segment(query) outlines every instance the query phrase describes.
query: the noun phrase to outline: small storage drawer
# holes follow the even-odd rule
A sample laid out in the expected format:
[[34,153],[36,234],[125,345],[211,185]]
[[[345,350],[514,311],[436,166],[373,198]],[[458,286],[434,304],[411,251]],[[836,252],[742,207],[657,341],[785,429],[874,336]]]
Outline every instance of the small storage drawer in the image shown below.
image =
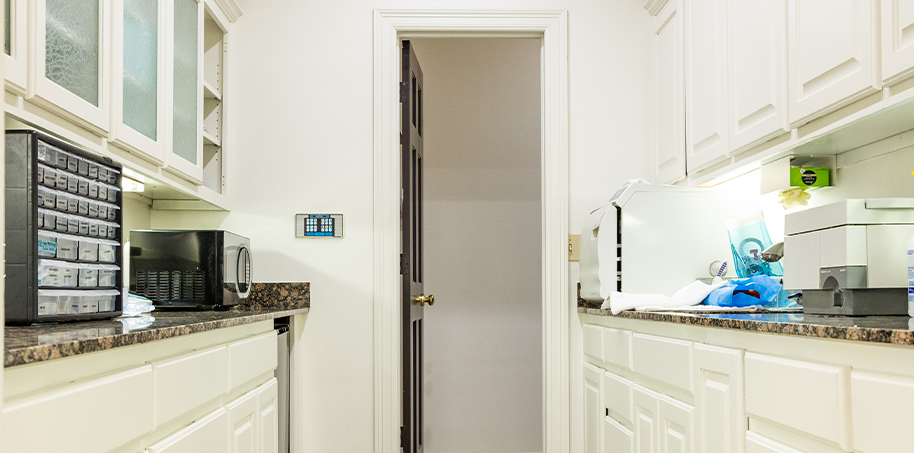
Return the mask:
[[614,364],[629,370],[631,370],[631,346],[632,332],[610,328],[604,328],[602,340],[603,342],[603,360],[608,363]]
[[692,358],[693,348],[691,342],[636,333],[632,337],[632,370],[639,374],[692,392]]
[[233,388],[277,367],[277,342],[275,330],[270,332],[228,344],[228,349],[230,368],[229,388]]
[[633,382],[608,372],[603,376],[603,387],[602,387],[604,407],[610,411],[608,415],[612,418],[623,423],[632,423],[632,406],[633,390],[634,386]]
[[152,368],[147,365],[138,368],[74,384],[22,398],[5,401],[3,415],[3,451],[16,452],[45,452],[96,453],[113,449],[152,430],[153,426],[153,403]]
[[588,324],[583,324],[583,349],[584,353],[598,360],[603,360],[602,348],[603,344],[602,339],[603,326]]
[[[161,424],[170,420],[223,394],[228,392],[228,359],[227,350],[224,344],[216,347],[183,355],[175,358],[154,363],[156,398],[156,423]],[[273,356],[275,362],[275,351]]]
[[746,394],[745,405],[748,414],[788,426],[834,443],[846,451],[852,451],[851,439],[850,368],[846,366],[834,366],[750,353],[745,355],[745,390]]
[[914,427],[911,414],[914,403],[914,379],[888,375],[853,371],[851,377],[854,439],[854,450],[866,453],[889,452],[897,452],[909,450],[914,446]]
[[604,418],[603,425],[603,452],[633,453],[633,432],[610,418]]
[[803,452],[774,441],[749,430],[746,434],[746,453],[803,453]]

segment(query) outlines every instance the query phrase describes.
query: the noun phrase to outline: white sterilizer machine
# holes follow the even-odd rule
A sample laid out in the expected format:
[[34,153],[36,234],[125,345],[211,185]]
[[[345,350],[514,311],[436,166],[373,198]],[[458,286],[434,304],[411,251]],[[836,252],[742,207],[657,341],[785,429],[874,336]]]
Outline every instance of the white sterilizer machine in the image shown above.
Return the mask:
[[907,315],[907,241],[914,233],[914,198],[883,198],[879,199],[851,199],[786,214],[785,222],[784,257],[781,261],[784,268],[784,289],[802,291],[801,303],[805,313],[853,316],[872,315]]
[[725,224],[727,218],[734,217],[734,205],[727,194],[712,189],[692,188],[650,184],[638,179],[627,183],[605,202],[591,212],[585,222],[580,239],[580,266],[581,298],[594,302],[603,302],[613,291],[670,295],[698,278],[709,276],[709,265],[716,260],[731,261],[728,233]]

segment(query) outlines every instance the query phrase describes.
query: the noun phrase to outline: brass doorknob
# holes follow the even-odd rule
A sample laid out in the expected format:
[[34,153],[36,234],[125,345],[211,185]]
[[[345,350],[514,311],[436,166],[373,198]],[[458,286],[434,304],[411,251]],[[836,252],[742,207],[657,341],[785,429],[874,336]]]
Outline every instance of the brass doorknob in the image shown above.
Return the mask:
[[426,297],[424,294],[416,298],[416,301],[420,303],[423,306],[427,304],[430,306],[434,306],[434,299],[435,301],[434,295],[430,294]]

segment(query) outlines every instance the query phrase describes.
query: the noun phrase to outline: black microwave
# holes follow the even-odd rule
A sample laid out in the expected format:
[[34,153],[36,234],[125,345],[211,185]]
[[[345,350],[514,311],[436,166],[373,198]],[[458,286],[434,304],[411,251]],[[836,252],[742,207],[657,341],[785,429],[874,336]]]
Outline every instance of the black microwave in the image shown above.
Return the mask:
[[240,303],[250,295],[252,280],[252,259],[249,239],[224,230],[200,230],[178,231],[152,230],[131,230],[130,235],[130,293],[149,298],[157,307],[166,308],[197,309],[211,309],[226,308]]

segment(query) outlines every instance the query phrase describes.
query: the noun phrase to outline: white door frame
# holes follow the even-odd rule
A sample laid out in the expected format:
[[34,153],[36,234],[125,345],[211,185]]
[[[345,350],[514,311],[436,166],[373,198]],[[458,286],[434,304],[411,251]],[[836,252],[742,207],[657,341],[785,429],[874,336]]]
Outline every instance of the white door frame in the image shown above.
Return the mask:
[[569,317],[568,254],[569,195],[568,176],[568,36],[567,11],[510,10],[453,10],[379,9],[374,12],[374,270],[374,368],[375,452],[394,453],[400,451],[401,397],[401,286],[399,270],[400,238],[400,162],[399,121],[400,39],[422,37],[533,37],[542,39],[542,129],[541,173],[542,181],[542,253],[543,447],[545,452],[567,452],[570,447]]

